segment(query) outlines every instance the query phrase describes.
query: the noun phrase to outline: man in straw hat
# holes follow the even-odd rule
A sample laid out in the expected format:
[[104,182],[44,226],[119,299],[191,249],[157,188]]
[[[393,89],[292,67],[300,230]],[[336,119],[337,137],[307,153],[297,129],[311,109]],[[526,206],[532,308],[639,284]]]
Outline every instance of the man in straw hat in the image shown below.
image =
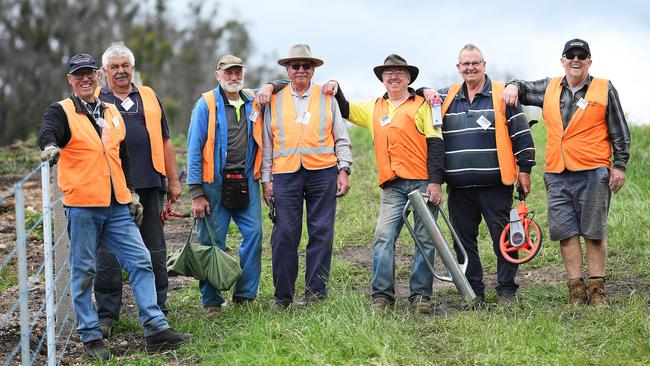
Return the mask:
[[[324,86],[325,93],[334,93],[341,108],[342,115],[351,122],[368,129],[373,136],[378,171],[379,185],[382,189],[382,198],[373,247],[372,296],[372,309],[384,310],[393,306],[395,302],[394,276],[395,268],[395,242],[403,224],[402,211],[408,199],[407,195],[415,189],[428,193],[430,202],[438,206],[441,202],[441,189],[444,145],[440,128],[433,126],[431,110],[422,97],[416,96],[415,91],[408,86],[417,78],[419,71],[417,67],[408,64],[404,58],[392,53],[385,59],[384,64],[374,67],[375,76],[385,85],[386,93],[378,98],[366,101],[347,101],[335,80],[329,82]],[[416,251],[410,279],[409,300],[419,313],[427,314],[432,312],[431,301],[433,276],[420,251]],[[415,233],[424,246],[427,258],[433,263],[434,257],[434,246],[430,238],[425,232],[421,222],[415,215]]]
[[297,44],[290,48],[288,57],[279,59],[278,63],[286,68],[291,85],[282,92],[272,96],[264,117],[263,140],[262,182],[265,202],[275,205],[277,217],[271,236],[272,256],[272,266],[276,305],[285,308],[292,304],[298,269],[298,248],[302,232],[303,198],[306,204],[309,240],[306,249],[305,302],[324,298],[327,294],[327,285],[331,263],[336,205],[336,197],[341,197],[348,193],[351,158],[351,143],[336,100],[322,93],[321,86],[312,82],[315,68],[324,64],[323,60],[313,57],[309,45]]
[[443,124],[442,129],[445,134],[445,180],[447,187],[450,219],[468,255],[468,266],[465,274],[478,299],[472,307],[477,308],[484,304],[485,289],[477,239],[482,215],[485,220],[492,239],[493,250],[497,258],[497,285],[498,304],[505,305],[517,300],[516,293],[518,286],[515,281],[518,265],[505,260],[499,248],[500,236],[504,227],[507,223],[513,199],[513,184],[517,183],[527,195],[530,190],[530,173],[535,163],[535,149],[527,120],[521,107],[505,107],[500,99],[504,87],[502,82],[492,81],[486,74],[486,63],[480,49],[472,44],[467,44],[460,51],[456,67],[464,82],[436,91],[427,89],[424,96],[432,103],[441,96],[445,99],[442,108]]

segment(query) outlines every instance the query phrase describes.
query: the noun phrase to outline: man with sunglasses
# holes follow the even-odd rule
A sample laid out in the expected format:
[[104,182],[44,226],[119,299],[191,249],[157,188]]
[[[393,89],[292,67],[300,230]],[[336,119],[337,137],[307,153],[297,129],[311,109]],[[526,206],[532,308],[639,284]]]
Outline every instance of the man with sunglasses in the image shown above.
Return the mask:
[[[572,39],[565,44],[560,61],[565,70],[565,76],[532,81],[514,80],[508,83],[502,97],[508,105],[514,106],[518,103],[542,107],[547,130],[546,167],[544,178],[547,192],[549,232],[552,240],[559,240],[561,253],[566,269],[570,304],[577,305],[588,304],[601,307],[608,307],[604,284],[605,268],[607,253],[607,218],[611,194],[619,191],[625,183],[625,170],[629,156],[630,134],[617,92],[609,80],[589,76],[589,69],[592,63],[590,49],[586,40]],[[589,272],[586,286],[583,277],[583,254],[580,236],[584,238]]]
[[348,193],[351,158],[351,142],[337,104],[333,98],[322,93],[321,86],[312,82],[316,67],[323,65],[323,61],[312,56],[310,47],[304,43],[291,46],[288,57],[280,59],[278,63],[286,68],[291,84],[281,92],[272,96],[264,117],[263,142],[262,181],[265,202],[269,204],[274,201],[277,215],[271,238],[273,279],[275,288],[275,305],[285,308],[292,305],[298,269],[298,248],[302,233],[303,199],[306,203],[307,215],[306,219],[309,238],[306,250],[306,262],[304,303],[326,298],[333,247],[334,224],[336,208],[336,197],[341,197]]
[[77,320],[77,329],[87,357],[107,360],[111,356],[103,341],[103,335],[92,299],[92,283],[95,276],[97,246],[100,241],[119,258],[119,262],[128,270],[131,286],[135,296],[148,352],[177,348],[191,340],[191,335],[179,333],[170,328],[165,316],[157,304],[153,271],[150,256],[143,242],[133,217],[142,207],[134,193],[128,152],[125,140],[126,129],[122,117],[114,105],[101,102],[94,94],[99,81],[95,59],[87,54],[78,54],[69,59],[67,79],[73,91],[69,98],[51,104],[45,111],[39,139],[42,160],[54,164],[58,161],[58,184],[62,192],[70,243],[70,289]]
[[[132,176],[135,193],[143,207],[142,219],[137,222],[143,240],[150,254],[156,283],[157,303],[161,310],[166,314],[168,310],[166,303],[168,287],[168,279],[166,266],[167,254],[163,223],[160,217],[165,193],[168,201],[175,202],[181,194],[181,188],[177,174],[176,159],[165,114],[160,100],[151,87],[133,84],[135,58],[131,50],[122,44],[115,44],[106,49],[102,57],[102,71],[106,77],[106,83],[103,87],[96,89],[95,94],[101,101],[115,105],[124,120],[126,131],[126,142],[129,148],[131,168],[133,172],[138,172]],[[97,273],[94,285],[94,291],[97,304],[100,325],[105,337],[109,337],[113,322],[119,319],[122,297],[122,273],[121,268],[114,254],[104,245],[100,245],[97,252]]]
[[477,239],[481,220],[485,220],[492,240],[493,250],[497,258],[497,300],[500,305],[507,305],[517,300],[518,285],[515,280],[519,266],[506,260],[499,249],[500,235],[508,220],[513,198],[513,185],[518,184],[527,196],[530,190],[530,174],[535,162],[535,149],[526,118],[521,107],[504,107],[500,95],[505,87],[502,82],[492,81],[486,73],[486,62],[480,49],[472,44],[467,44],[460,50],[456,67],[464,81],[436,91],[426,89],[423,94],[431,104],[441,96],[444,100],[440,109],[443,119],[442,128],[445,140],[445,180],[447,187],[450,219],[468,255],[468,266],[465,274],[478,299],[473,308],[480,308],[485,302],[485,286]]

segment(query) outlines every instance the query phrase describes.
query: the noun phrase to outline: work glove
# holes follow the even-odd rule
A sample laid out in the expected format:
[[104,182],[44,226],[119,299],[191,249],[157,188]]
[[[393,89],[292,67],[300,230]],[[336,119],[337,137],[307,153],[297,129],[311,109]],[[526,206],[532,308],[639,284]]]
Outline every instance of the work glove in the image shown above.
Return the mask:
[[60,151],[59,147],[53,144],[46,146],[44,150],[42,151],[40,156],[42,161],[44,162],[49,160],[50,162],[50,166],[52,166],[56,164],[58,160],[60,155]]
[[139,200],[139,196],[137,193],[133,192],[131,193],[132,199],[130,203],[129,202],[129,207],[130,213],[135,219],[137,226],[141,226],[143,219],[143,207]]

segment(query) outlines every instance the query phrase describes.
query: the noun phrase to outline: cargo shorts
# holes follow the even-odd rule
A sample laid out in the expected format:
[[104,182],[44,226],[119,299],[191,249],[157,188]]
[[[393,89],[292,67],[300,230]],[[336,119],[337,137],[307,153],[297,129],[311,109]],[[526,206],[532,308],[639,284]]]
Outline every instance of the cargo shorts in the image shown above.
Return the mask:
[[609,169],[605,167],[600,167],[595,169],[575,172],[565,170],[561,173],[544,173],[544,179],[547,195],[547,209],[550,239],[556,241],[563,240],[575,235],[582,235],[585,239],[596,240],[606,239],[607,233],[607,219],[611,195],[609,187]]

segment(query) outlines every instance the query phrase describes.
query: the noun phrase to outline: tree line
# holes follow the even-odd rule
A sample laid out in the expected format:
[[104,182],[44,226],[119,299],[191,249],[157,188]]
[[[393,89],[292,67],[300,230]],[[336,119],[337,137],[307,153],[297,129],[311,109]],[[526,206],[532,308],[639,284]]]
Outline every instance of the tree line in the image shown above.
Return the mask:
[[[127,0],[0,0],[0,102],[0,147],[18,139],[24,139],[38,131],[44,109],[52,102],[65,98],[70,92],[65,76],[69,57],[80,52],[91,53],[101,64],[101,55],[108,46],[117,41],[123,42],[135,53],[137,70],[143,83],[154,88],[161,97],[172,131],[185,133],[192,107],[201,92],[210,89],[216,84],[213,75],[219,56],[231,52],[247,60],[252,52],[253,44],[243,23],[235,19],[216,23],[218,8],[207,12],[201,1],[195,0],[188,5],[187,18],[180,20],[178,12],[171,14],[167,0],[155,0],[154,6]],[[246,85],[259,85],[261,81],[277,77],[271,67],[248,65]]]

